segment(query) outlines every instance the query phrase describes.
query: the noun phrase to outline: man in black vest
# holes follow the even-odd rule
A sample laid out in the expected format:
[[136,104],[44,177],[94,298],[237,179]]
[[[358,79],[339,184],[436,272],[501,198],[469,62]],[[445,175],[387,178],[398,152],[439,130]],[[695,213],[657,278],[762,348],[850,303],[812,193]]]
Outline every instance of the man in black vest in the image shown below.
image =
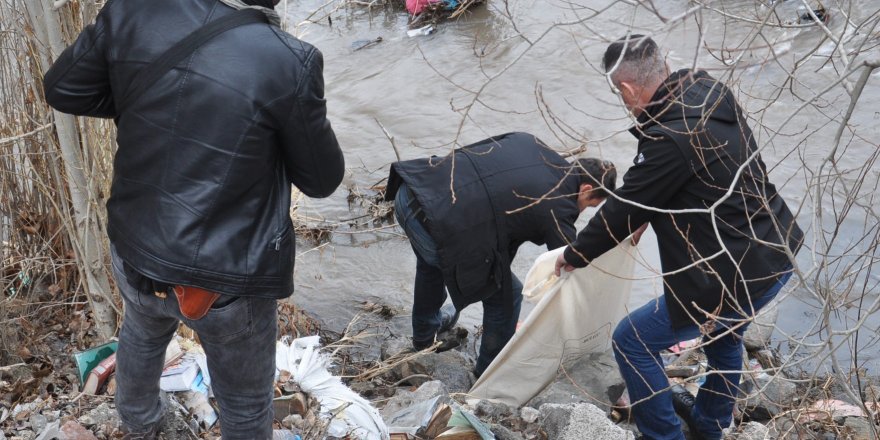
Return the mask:
[[[615,192],[557,261],[557,272],[582,267],[614,246],[643,224],[650,223],[658,238],[665,290],[663,296],[635,311],[621,321],[613,336],[615,354],[630,397],[637,426],[646,439],[684,439],[676,411],[687,421],[695,438],[721,439],[721,430],[730,424],[739,381],[742,364],[742,335],[754,314],[775,297],[792,273],[793,258],[804,237],[794,217],[770,180],[745,116],[730,90],[705,72],[686,69],[671,73],[655,42],[647,37],[634,35],[609,45],[602,62],[627,109],[638,119],[631,132],[639,141],[634,165],[625,173],[623,186]],[[703,336],[710,369],[729,372],[710,374],[695,399],[681,387],[670,390],[658,352],[680,341]]]
[[[596,159],[583,159],[571,164],[532,135],[524,133],[509,133],[466,146],[447,156],[398,162],[391,166],[387,197],[395,200],[395,212],[398,222],[409,237],[417,258],[412,319],[414,348],[423,349],[433,345],[437,332],[450,328],[457,319],[459,311],[470,304],[481,301],[484,309],[482,338],[475,374],[480,376],[514,333],[522,299],[522,285],[511,272],[510,265],[520,245],[527,241],[554,249],[568,244],[575,236],[574,222],[586,207],[599,205],[615,187],[616,171],[613,164]],[[453,304],[443,308],[447,290]]]
[[[159,386],[165,350],[181,321],[196,331],[207,356],[211,385],[220,407],[223,439],[271,439],[272,435],[277,300],[292,295],[295,242],[289,213],[292,183],[310,197],[327,197],[337,188],[344,174],[344,158],[326,115],[321,52],[281,30],[273,0],[108,0],[93,25],[87,26],[73,44],[63,52],[43,79],[47,101],[56,109],[72,114],[115,119],[118,131],[113,180],[107,208],[109,233],[116,279],[125,307],[118,352],[116,405],[127,438],[153,439],[164,412]],[[133,82],[154,61],[199,28],[238,17],[252,17],[258,20],[214,36],[161,76],[134,101],[124,103]],[[188,301],[179,301],[174,293],[182,289],[217,299],[203,317],[186,312]]]

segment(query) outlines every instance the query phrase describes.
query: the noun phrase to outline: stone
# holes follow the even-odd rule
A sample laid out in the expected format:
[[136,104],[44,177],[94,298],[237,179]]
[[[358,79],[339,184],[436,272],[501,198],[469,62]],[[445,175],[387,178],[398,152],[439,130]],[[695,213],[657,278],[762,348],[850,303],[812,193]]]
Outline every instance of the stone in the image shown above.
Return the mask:
[[779,314],[778,301],[775,300],[760,310],[752,323],[750,323],[743,336],[745,348],[749,351],[761,350],[768,347]]
[[497,440],[524,440],[524,437],[520,434],[502,425],[497,424],[493,424],[490,428],[492,432]]
[[865,402],[880,402],[880,385],[869,385],[865,387]]
[[558,439],[567,426],[574,408],[574,404],[559,404],[547,403],[539,406],[540,422],[542,428],[546,433],[548,439]]
[[542,405],[539,410],[543,417],[542,425],[549,439],[568,440],[631,440],[635,438],[634,434],[619,427],[609,420],[604,411],[594,405],[585,403],[567,405],[549,404]]
[[781,413],[784,409],[797,403],[798,397],[796,385],[782,376],[784,375],[770,376],[764,373],[749,373],[743,376],[741,388],[745,393],[746,398],[739,401],[741,412],[756,420],[767,420]]
[[282,421],[282,425],[286,428],[295,428],[299,429],[303,428],[303,417],[298,414],[293,414],[286,417]]
[[62,440],[97,440],[93,433],[75,421],[71,420],[66,422],[62,425],[61,430],[64,436]]
[[769,438],[769,428],[761,423],[755,422],[750,422],[739,425],[738,427],[724,429],[723,440],[764,440]]
[[387,419],[404,409],[423,402],[426,402],[438,396],[445,396],[441,399],[448,399],[448,392],[443,382],[439,381],[430,381],[423,384],[415,391],[411,391],[404,389],[399,389],[395,395],[389,399],[385,405],[380,411],[384,418]]
[[90,427],[103,424],[115,419],[116,417],[116,411],[110,407],[109,403],[102,403],[102,404],[82,416],[78,419],[79,423],[86,427]]
[[47,426],[48,422],[48,418],[41,414],[37,413],[33,413],[29,418],[29,422],[32,429],[36,432],[42,432]]
[[408,338],[400,337],[383,340],[380,351],[381,360],[386,360],[391,357],[406,352],[412,352],[412,341]]
[[418,386],[432,380],[439,380],[443,382],[450,393],[466,393],[474,383],[474,377],[471,371],[473,367],[462,352],[452,350],[440,353],[427,353],[397,366],[394,370],[395,374],[407,380],[411,385]]
[[[843,426],[847,429],[849,435],[848,439],[855,440],[873,440],[877,438],[872,431],[871,426],[867,418],[857,417],[847,417],[844,422]],[[875,425],[874,428],[880,433],[880,426]]]
[[528,406],[538,408],[547,403],[577,403],[586,402],[599,405],[604,409],[609,409],[607,402],[614,402],[618,399],[625,388],[612,352],[610,350],[603,353],[595,353],[583,357],[558,375],[554,382],[527,403]]
[[498,402],[493,402],[489,400],[480,400],[475,407],[474,414],[484,420],[496,422],[512,414],[513,412],[510,407],[505,404]]
[[540,412],[536,409],[531,407],[523,407],[520,411],[520,418],[527,424],[532,424],[536,422],[540,416]]

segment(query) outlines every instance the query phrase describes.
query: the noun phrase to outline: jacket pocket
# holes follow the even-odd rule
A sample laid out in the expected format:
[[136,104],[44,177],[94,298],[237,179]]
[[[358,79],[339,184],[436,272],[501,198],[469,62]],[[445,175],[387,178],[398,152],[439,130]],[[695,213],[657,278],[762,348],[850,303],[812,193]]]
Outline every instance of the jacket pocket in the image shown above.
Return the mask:
[[502,273],[499,267],[500,259],[496,251],[489,253],[480,253],[460,259],[455,265],[454,270],[455,285],[459,291],[461,299],[468,304],[483,300],[501,289],[502,285]]
[[290,244],[293,236],[291,227],[285,227],[281,232],[275,235],[270,245],[271,250],[277,253],[278,261],[278,267],[279,273],[287,270],[291,267],[293,260],[294,247]]

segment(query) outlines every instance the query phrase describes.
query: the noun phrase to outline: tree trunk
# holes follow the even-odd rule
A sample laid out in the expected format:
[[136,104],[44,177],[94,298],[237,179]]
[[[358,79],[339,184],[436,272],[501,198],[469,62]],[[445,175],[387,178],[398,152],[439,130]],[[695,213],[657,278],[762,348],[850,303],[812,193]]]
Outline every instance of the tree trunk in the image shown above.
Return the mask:
[[[99,228],[94,195],[89,193],[80,140],[75,117],[53,110],[55,125],[73,210],[73,224],[67,229],[74,247],[83,284],[95,320],[96,330],[101,338],[110,339],[117,331],[117,311],[112,299],[112,293],[108,276],[104,262],[104,250],[101,239],[96,232]],[[50,64],[65,48],[59,20],[59,14],[52,10],[52,0],[34,0],[26,2],[29,14],[36,27],[35,31],[43,49],[49,52],[41,55],[40,60],[43,71],[47,71]]]

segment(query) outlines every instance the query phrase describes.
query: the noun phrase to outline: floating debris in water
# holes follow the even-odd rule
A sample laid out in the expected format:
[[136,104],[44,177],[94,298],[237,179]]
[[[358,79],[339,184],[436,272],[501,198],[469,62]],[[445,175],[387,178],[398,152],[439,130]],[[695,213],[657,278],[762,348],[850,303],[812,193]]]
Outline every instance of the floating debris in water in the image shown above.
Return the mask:
[[799,8],[799,12],[803,12],[799,16],[798,23],[803,24],[814,24],[820,22],[824,24],[827,24],[830,18],[830,15],[822,5],[817,8],[812,10],[812,14],[809,10],[808,12],[804,7]]
[[383,38],[380,36],[373,39],[363,39],[354,41],[351,45],[352,51],[357,51],[374,45],[382,42]]

